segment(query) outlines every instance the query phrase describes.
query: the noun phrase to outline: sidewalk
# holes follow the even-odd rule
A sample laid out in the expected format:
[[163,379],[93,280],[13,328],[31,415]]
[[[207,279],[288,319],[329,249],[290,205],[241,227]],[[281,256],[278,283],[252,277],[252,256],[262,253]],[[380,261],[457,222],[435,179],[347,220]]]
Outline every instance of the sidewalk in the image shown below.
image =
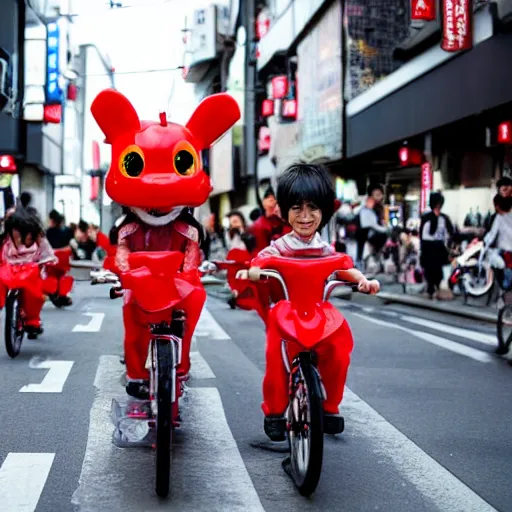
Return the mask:
[[405,294],[401,285],[397,284],[386,284],[384,280],[381,292],[376,296],[386,303],[397,303],[406,305],[440,312],[473,319],[491,323],[497,323],[497,309],[495,304],[486,305],[487,298],[477,299],[469,299],[469,303],[465,305],[462,298],[457,296],[452,300],[430,300],[421,294]]

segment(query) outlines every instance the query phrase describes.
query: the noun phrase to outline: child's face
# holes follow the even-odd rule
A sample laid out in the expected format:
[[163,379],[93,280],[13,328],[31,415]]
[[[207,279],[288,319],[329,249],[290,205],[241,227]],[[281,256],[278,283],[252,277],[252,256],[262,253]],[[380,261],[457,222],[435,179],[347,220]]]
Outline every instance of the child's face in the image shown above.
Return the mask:
[[289,210],[288,217],[288,221],[295,233],[304,238],[309,238],[313,236],[317,230],[322,220],[322,212],[315,204],[308,202],[301,205],[295,205]]
[[512,186],[508,185],[504,185],[499,188],[499,194],[503,197],[512,197]]

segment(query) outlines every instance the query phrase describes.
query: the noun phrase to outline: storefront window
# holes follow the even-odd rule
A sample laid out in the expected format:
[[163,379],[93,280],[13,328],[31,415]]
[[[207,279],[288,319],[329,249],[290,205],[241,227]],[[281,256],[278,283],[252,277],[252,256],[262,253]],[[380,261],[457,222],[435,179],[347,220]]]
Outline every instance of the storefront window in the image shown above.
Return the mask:
[[348,35],[347,41],[348,51],[348,68],[346,89],[347,101],[355,98],[400,67],[401,63],[394,58],[394,51],[398,44],[407,37],[409,30],[409,17],[408,0],[349,0],[346,7],[346,17],[345,22]]

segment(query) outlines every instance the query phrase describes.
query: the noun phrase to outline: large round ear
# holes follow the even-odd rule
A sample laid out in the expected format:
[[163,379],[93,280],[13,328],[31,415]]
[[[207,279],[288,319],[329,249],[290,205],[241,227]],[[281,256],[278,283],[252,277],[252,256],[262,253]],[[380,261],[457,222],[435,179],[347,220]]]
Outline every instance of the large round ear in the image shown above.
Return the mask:
[[110,144],[120,135],[130,132],[135,132],[141,129],[140,121],[134,108],[130,102],[124,95],[113,89],[106,89],[99,93],[91,105],[91,110],[92,114],[100,128],[106,136],[105,143]]
[[201,150],[207,148],[223,135],[230,128],[231,128],[240,117],[240,110],[236,101],[233,97],[226,93],[219,93],[207,97],[200,103],[192,115],[186,126],[198,142]]

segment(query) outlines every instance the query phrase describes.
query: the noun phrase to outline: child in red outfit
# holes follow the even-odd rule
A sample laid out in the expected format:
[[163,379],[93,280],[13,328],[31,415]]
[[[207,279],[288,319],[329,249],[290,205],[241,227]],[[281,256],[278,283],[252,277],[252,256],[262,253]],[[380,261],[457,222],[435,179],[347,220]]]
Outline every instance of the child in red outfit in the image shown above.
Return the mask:
[[[292,228],[292,232],[272,242],[270,246],[262,250],[250,265],[256,268],[268,255],[301,258],[323,257],[335,254],[334,249],[326,242],[321,239],[319,232],[328,222],[334,213],[335,193],[326,171],[319,166],[307,165],[296,165],[289,168],[279,179],[277,198],[284,219],[287,219]],[[282,360],[281,345],[282,340],[276,323],[275,310],[271,309],[267,316],[266,370],[263,383],[263,401],[262,408],[265,415],[264,428],[269,438],[275,441],[284,440],[284,422],[283,418],[288,402],[288,377]],[[338,408],[342,398],[353,346],[352,334],[346,320],[337,331],[319,345],[317,350],[318,366],[326,390],[324,430],[329,434],[329,425],[336,425],[336,421],[329,421],[338,415]],[[377,281],[368,281],[363,274],[356,270],[350,257],[346,255],[346,261],[343,269],[338,270],[336,279],[359,284],[359,290],[365,293],[377,293],[380,286]],[[241,273],[240,278],[247,278],[247,274]]]
[[[206,294],[200,282],[198,267],[200,263],[199,232],[193,225],[196,221],[186,210],[178,211],[179,216],[165,224],[155,226],[141,220],[132,214],[119,229],[116,259],[116,266],[122,271],[129,271],[128,258],[130,253],[140,251],[179,251],[185,254],[180,277],[197,287],[181,304],[180,308],[187,312],[183,341],[182,360],[177,373],[183,376],[187,375],[190,369],[190,349],[192,336],[206,298]],[[127,393],[138,398],[145,398],[149,395],[148,382],[148,372],[145,367],[150,337],[148,328],[149,318],[139,307],[128,290],[124,298],[123,313],[125,332],[124,347],[127,372]]]
[[[37,218],[22,209],[18,209],[9,216],[5,223],[5,229],[6,237],[2,249],[2,264],[19,265],[29,263],[55,263],[57,259],[48,241],[44,235],[44,231]],[[30,295],[26,289],[22,297],[22,306],[25,316],[25,327],[29,337],[33,339],[43,332],[41,325],[40,314],[44,301],[43,295]]]

